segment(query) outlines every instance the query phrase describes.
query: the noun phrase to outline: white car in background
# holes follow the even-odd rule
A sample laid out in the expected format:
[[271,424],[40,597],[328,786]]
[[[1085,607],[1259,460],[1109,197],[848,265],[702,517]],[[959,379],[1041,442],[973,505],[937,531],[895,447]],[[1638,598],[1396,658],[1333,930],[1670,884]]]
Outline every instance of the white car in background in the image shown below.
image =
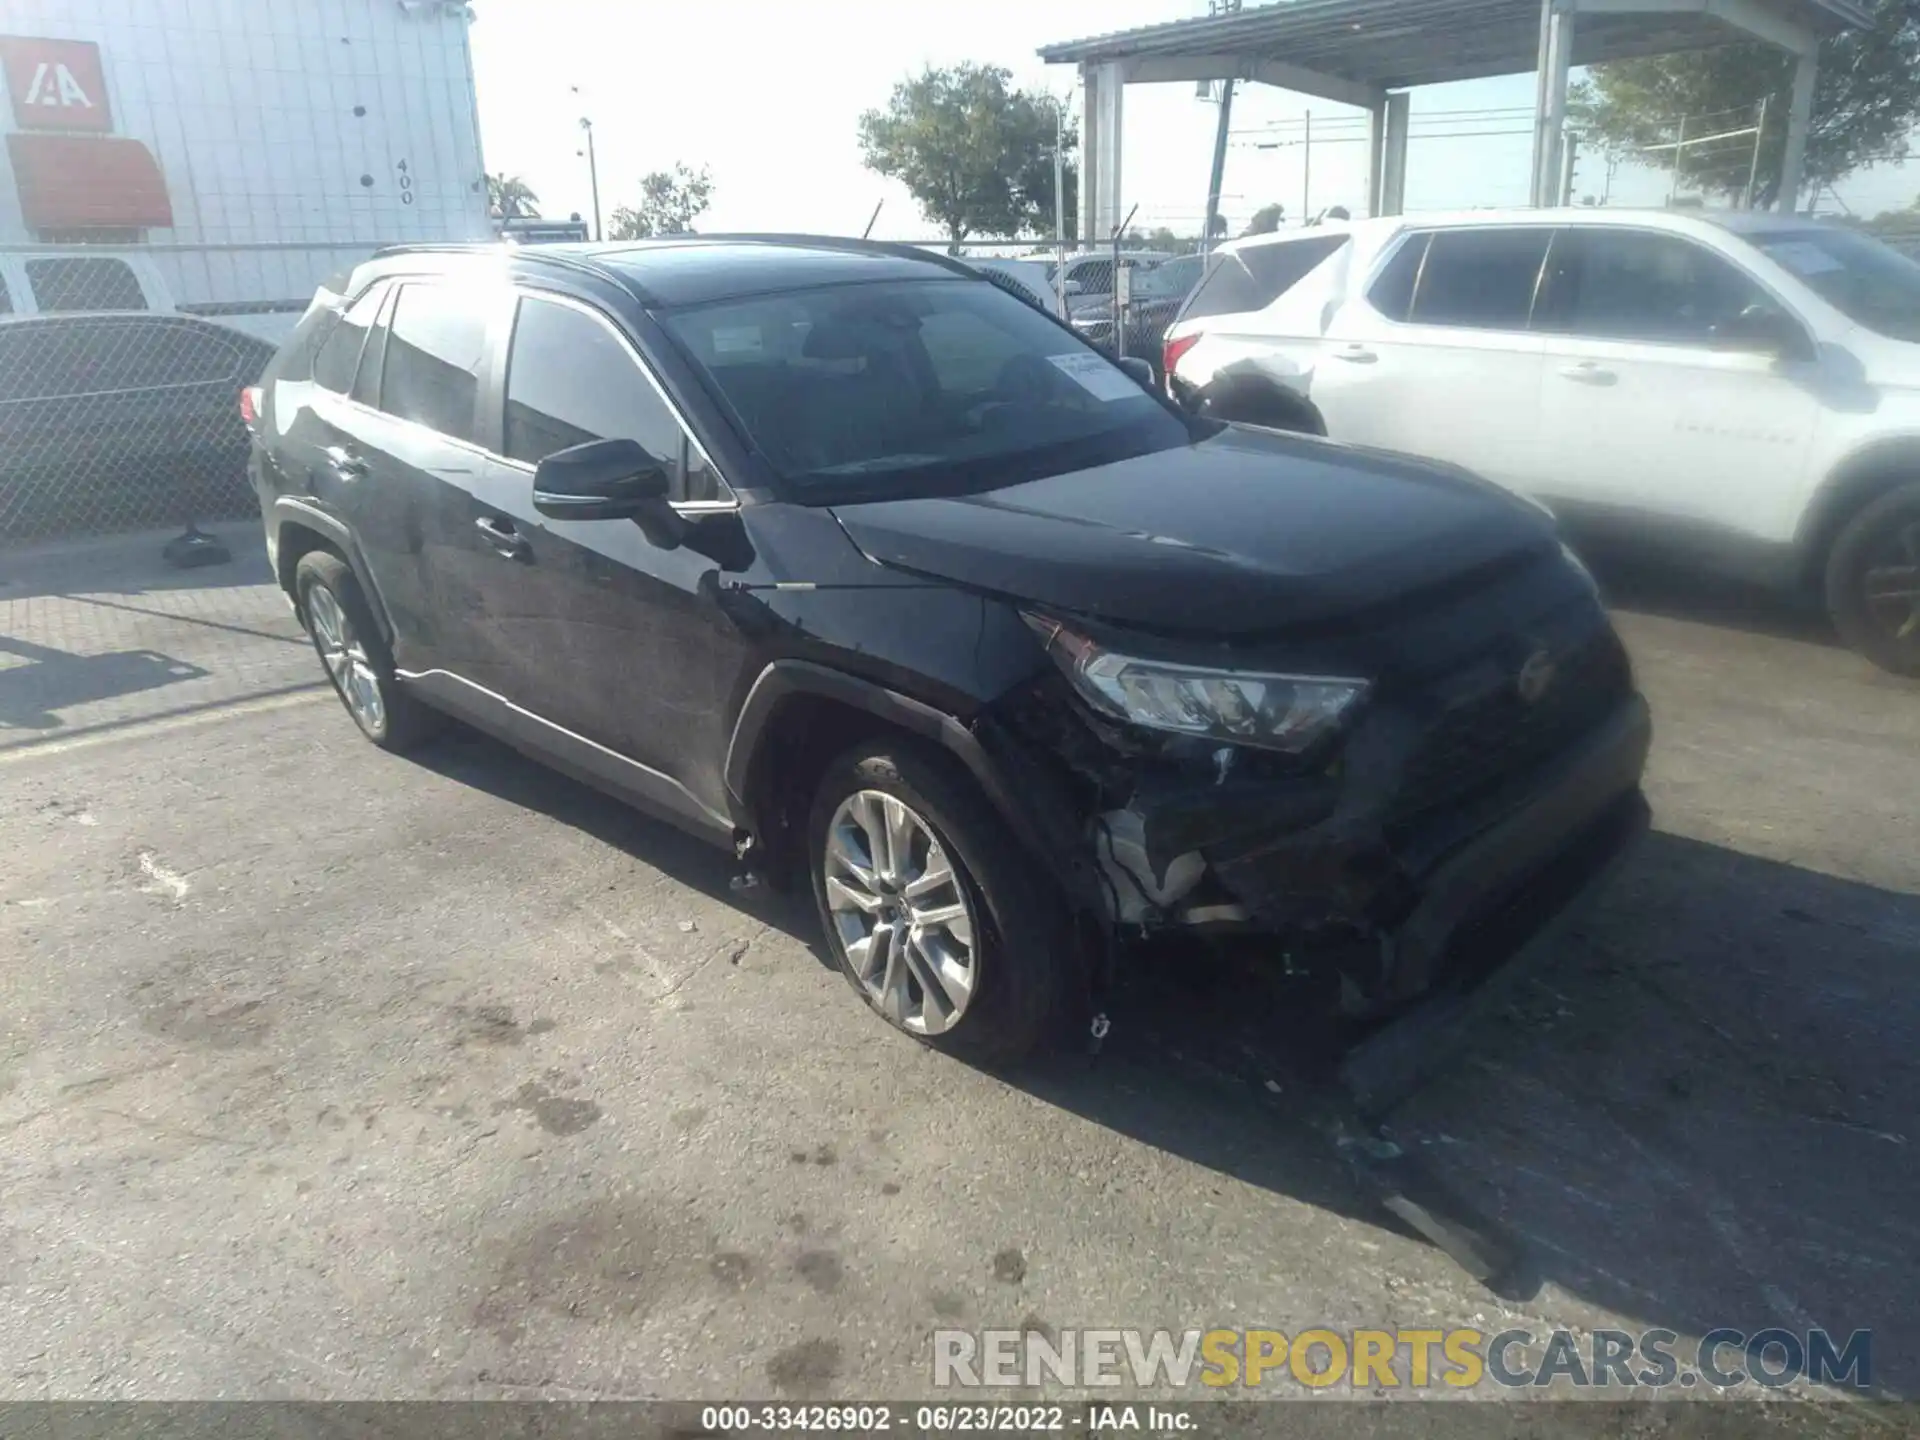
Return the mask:
[[1385,218],[1225,244],[1167,336],[1164,355],[1171,393],[1186,406],[1223,419],[1296,430],[1456,463],[1549,505],[1573,533],[1680,552],[1780,586],[1818,586],[1845,641],[1889,670],[1920,676],[1920,265],[1866,235],[1793,215],[1580,209]]

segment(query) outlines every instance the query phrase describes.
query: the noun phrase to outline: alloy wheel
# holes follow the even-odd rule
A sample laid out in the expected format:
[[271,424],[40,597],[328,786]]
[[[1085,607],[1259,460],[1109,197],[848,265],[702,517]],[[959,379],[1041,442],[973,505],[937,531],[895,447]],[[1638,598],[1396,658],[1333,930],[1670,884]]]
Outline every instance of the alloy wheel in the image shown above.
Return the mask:
[[326,585],[314,584],[307,592],[307,609],[314,642],[346,706],[363,729],[378,736],[386,724],[386,710],[382,696],[380,679],[361,639],[333,592]]
[[828,908],[852,973],[875,1006],[896,1025],[916,1035],[935,1036],[950,1030],[964,1016],[977,988],[979,972],[974,911],[958,872],[929,822],[896,797],[877,790],[860,790],[841,802],[828,825],[823,862]]
[[1879,547],[1863,576],[1864,592],[1867,612],[1896,641],[1905,644],[1920,642],[1920,516],[1909,515],[1898,520],[1886,543]]

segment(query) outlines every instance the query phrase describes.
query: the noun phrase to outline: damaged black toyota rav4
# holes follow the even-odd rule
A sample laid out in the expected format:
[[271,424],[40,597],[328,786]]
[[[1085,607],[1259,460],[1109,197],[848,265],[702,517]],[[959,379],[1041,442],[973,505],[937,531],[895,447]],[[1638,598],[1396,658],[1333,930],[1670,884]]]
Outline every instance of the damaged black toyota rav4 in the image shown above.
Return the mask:
[[1518,949],[1600,875],[1641,831],[1649,717],[1592,583],[1539,510],[1461,472],[1397,456],[1187,417],[1057,321],[953,262],[915,251],[832,239],[694,237],[626,246],[385,252],[321,294],[253,396],[253,469],[276,567],[350,715],[376,745],[405,749],[448,713],[735,851],[752,874],[810,885],[832,953],[872,1008],[909,1034],[983,1058],[1024,1053],[1088,1006],[1130,939],[1177,929],[1270,937],[1273,956],[1326,975],[1344,1013],[1389,1016],[1430,991],[1464,984]]

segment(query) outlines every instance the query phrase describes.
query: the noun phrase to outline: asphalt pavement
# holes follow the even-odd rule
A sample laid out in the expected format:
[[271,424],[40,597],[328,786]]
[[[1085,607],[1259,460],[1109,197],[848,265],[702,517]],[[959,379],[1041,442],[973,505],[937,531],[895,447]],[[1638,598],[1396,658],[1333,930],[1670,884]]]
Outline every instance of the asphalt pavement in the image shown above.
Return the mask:
[[[1391,1115],[1386,1132],[1445,1202],[1524,1254],[1524,1270],[1491,1289],[1389,1212],[1337,1144],[1344,1122],[1276,988],[1204,955],[1166,955],[1117,1000],[1106,1046],[1001,1077],[929,1053],[868,1017],[813,944],[811,915],[774,895],[730,891],[730,860],[481,738],[458,732],[408,760],[366,746],[326,691],[245,530],[233,566],[188,575],[157,569],[138,544],[0,559],[0,1333],[0,1395],[9,1398],[383,1398],[908,1397],[928,1394],[934,1329],[1468,1327],[1873,1330],[1873,1383],[1882,1395],[1920,1391],[1920,1070],[1919,687],[1878,675],[1791,611],[1661,579],[1620,581],[1621,622],[1656,714],[1655,836],[1537,977],[1483,1023],[1464,1059]],[[1821,1425],[1882,1433],[1857,1407],[1820,1412]]]

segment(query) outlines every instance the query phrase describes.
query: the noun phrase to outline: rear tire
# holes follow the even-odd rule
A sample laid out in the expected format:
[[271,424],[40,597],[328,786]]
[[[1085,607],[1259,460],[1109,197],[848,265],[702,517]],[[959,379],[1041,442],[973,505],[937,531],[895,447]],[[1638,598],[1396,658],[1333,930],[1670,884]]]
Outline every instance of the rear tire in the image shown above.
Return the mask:
[[1920,677],[1920,481],[1900,486],[1866,505],[1840,532],[1829,553],[1825,579],[1827,607],[1835,627],[1847,644],[1883,669],[1903,676]]
[[943,754],[904,737],[882,737],[849,750],[827,767],[815,796],[808,827],[810,871],[827,946],[849,983],[882,1018],[925,1044],[980,1062],[1002,1064],[1025,1058],[1065,1031],[1086,1000],[1086,978],[1064,901],[961,769]]
[[339,555],[317,549],[301,557],[294,574],[301,618],[339,699],[363,734],[378,747],[397,753],[411,749],[440,730],[444,723],[439,714],[421,703],[397,681],[391,655],[353,571]]

